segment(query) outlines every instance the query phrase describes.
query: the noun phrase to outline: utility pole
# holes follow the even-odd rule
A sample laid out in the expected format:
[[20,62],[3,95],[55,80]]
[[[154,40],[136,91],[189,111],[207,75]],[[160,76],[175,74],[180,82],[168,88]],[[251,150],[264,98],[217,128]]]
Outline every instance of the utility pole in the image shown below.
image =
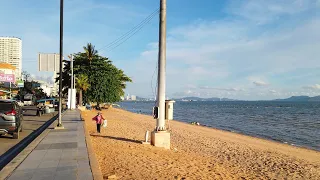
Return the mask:
[[62,129],[64,128],[62,124],[62,69],[63,59],[62,61],[63,55],[63,0],[60,0],[60,50],[59,55],[60,60],[59,73],[59,115],[57,127],[58,129]]
[[151,144],[158,147],[163,147],[167,149],[170,149],[170,133],[166,131],[165,120],[165,89],[166,83],[165,79],[166,67],[166,0],[160,0],[160,10],[159,33],[159,42],[158,65],[158,92],[157,96],[158,110],[158,115],[155,129],[152,133],[151,136]]
[[158,68],[158,92],[157,96],[158,101],[159,115],[157,120],[156,131],[164,131],[166,130],[165,123],[165,88],[166,84],[165,80],[166,66],[166,0],[160,0],[160,10],[159,35],[159,39]]

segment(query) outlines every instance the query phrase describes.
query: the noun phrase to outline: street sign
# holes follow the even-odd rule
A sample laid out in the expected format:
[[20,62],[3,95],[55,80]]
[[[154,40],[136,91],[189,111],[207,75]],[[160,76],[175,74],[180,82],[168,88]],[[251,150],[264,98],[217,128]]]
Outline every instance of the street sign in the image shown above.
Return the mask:
[[20,80],[18,80],[17,83],[17,87],[22,88],[24,87],[24,81]]
[[15,78],[14,74],[0,74],[0,82],[9,82],[14,83],[15,82]]
[[57,72],[59,72],[60,60],[60,55],[55,53],[39,53],[38,56],[38,65],[39,71]]

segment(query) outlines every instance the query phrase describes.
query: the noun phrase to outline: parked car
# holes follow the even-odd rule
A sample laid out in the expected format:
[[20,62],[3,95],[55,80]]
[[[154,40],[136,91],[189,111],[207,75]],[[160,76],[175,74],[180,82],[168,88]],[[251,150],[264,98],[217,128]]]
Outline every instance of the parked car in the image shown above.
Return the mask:
[[23,105],[24,107],[24,103],[22,101],[18,100],[15,101],[19,104],[18,105],[22,107]]
[[13,139],[18,139],[19,137],[19,133],[22,131],[23,127],[23,112],[22,107],[18,105],[18,103],[14,100],[0,100],[0,135],[2,135],[9,134],[13,136]]

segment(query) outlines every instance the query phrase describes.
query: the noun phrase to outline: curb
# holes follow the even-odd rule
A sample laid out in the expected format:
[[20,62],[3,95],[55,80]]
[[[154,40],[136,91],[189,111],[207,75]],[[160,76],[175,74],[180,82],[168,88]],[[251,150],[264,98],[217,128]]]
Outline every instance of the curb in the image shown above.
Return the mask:
[[9,177],[12,173],[25,159],[47,135],[50,131],[51,130],[47,129],[44,131],[23,150],[13,159],[0,171],[0,179],[5,179]]
[[0,179],[4,179],[8,177],[24,160],[33,150],[42,140],[50,131],[47,127],[51,126],[58,116],[58,114],[51,118],[41,126],[26,137],[2,155],[1,154],[0,165]]
[[88,153],[89,159],[89,161],[93,177],[94,180],[103,180],[103,177],[100,169],[99,164],[96,158],[95,153],[93,149],[89,133],[87,130],[85,122],[82,117],[81,115],[81,119],[83,120],[83,124],[85,133],[85,138],[87,146]]

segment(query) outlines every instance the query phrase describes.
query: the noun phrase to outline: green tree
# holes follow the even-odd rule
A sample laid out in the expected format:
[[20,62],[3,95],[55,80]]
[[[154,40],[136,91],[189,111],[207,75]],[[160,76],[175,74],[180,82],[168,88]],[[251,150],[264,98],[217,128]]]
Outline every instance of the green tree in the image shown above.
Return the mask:
[[98,52],[99,51],[95,50],[95,45],[94,47],[91,43],[87,43],[87,44],[88,45],[83,47],[87,58],[90,65],[92,61],[95,56],[97,56]]
[[24,81],[28,82],[28,77],[29,79],[30,75],[27,71],[22,71],[22,75],[24,79]]
[[82,105],[83,103],[83,99],[82,95],[83,91],[86,91],[90,86],[88,78],[88,76],[84,74],[81,74],[77,76],[76,81],[76,86],[79,91],[79,104]]
[[[70,61],[63,60],[64,64],[64,65],[62,73],[62,92],[63,96],[67,94],[68,92],[68,88],[71,88],[71,79],[70,72],[71,74],[70,65]],[[55,80],[56,83],[59,82],[59,73],[57,73],[57,78]]]
[[[84,46],[84,52],[81,52],[74,54],[73,62],[74,72],[75,76],[79,78],[81,76],[87,77],[87,81],[89,86],[85,89],[82,88],[81,94],[82,98],[79,98],[79,104],[81,99],[85,100],[85,102],[97,102],[97,104],[104,103],[111,103],[115,102],[120,101],[120,97],[124,95],[124,91],[127,82],[131,82],[131,80],[124,72],[113,65],[111,60],[105,57],[99,55],[92,44],[88,42],[87,46]],[[70,65],[69,61],[66,61],[62,74],[63,94],[67,94],[67,90],[70,86]],[[77,82],[78,90],[81,85]],[[56,80],[58,82],[59,78],[58,76]],[[80,90],[79,95],[80,97]]]
[[89,101],[97,102],[98,105],[105,102],[111,103],[120,101],[120,97],[124,94],[124,90],[126,82],[131,82],[131,79],[123,73],[123,71],[115,67],[109,59],[104,57],[100,57],[92,61],[90,75],[89,84],[90,82],[90,87],[86,93],[87,97]]

